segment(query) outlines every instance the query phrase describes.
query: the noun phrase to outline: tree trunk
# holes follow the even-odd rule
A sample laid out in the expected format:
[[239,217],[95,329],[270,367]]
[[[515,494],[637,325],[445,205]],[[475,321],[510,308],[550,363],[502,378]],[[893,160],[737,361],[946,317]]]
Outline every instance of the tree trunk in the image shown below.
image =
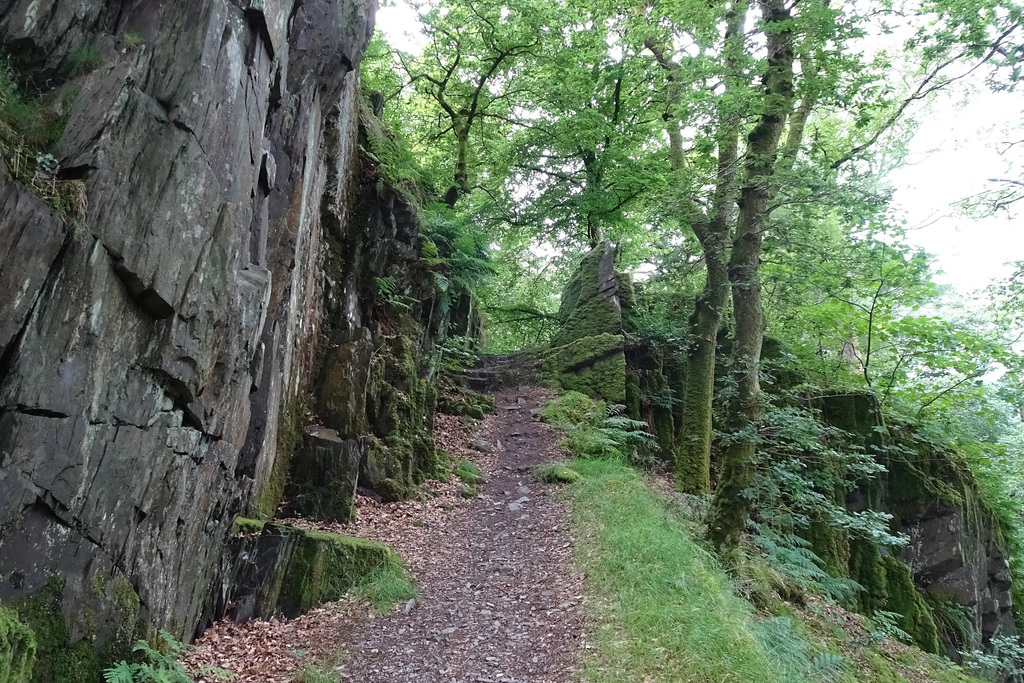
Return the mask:
[[730,432],[730,442],[725,452],[722,475],[713,503],[708,525],[709,539],[721,554],[737,546],[752,508],[752,500],[748,492],[753,484],[753,462],[762,407],[762,400],[759,382],[760,355],[763,338],[763,318],[759,272],[762,239],[776,155],[794,93],[793,76],[794,49],[792,31],[787,25],[790,15],[783,0],[760,0],[768,51],[767,67],[764,79],[764,111],[748,136],[745,160],[745,179],[739,202],[739,214],[728,267],[736,324],[733,352],[733,375],[736,385],[736,394],[730,405],[727,426]]
[[705,287],[696,299],[694,313],[690,316],[682,415],[675,463],[677,488],[684,493],[701,494],[710,491],[710,457],[717,336],[729,291],[729,279],[726,261],[738,153],[739,125],[738,118],[730,108],[728,95],[736,90],[736,80],[744,39],[743,29],[747,0],[733,2],[726,16],[725,50],[726,90],[719,116],[716,188],[708,224],[694,223],[692,228],[702,247],[706,271]]
[[452,209],[460,198],[469,193],[468,168],[469,145],[470,123],[456,120],[453,124],[457,145],[457,153],[453,184],[445,194],[445,201]]

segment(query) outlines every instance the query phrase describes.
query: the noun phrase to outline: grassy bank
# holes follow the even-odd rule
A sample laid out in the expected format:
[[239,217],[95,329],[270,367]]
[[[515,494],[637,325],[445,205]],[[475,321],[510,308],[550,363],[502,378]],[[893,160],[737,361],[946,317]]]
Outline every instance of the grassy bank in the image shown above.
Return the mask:
[[579,558],[587,577],[589,615],[594,646],[586,662],[586,677],[593,681],[782,681],[781,677],[751,628],[753,623],[750,606],[732,592],[730,583],[713,558],[689,539],[667,504],[656,498],[633,469],[606,460],[577,461],[573,466],[585,479],[572,487],[573,517],[581,543]]
[[761,612],[738,594],[731,579],[713,556],[687,535],[687,524],[677,506],[653,493],[636,470],[619,462],[603,460],[575,460],[570,467],[583,478],[565,489],[572,502],[580,568],[584,571],[589,645],[584,654],[584,680],[596,682],[737,682],[772,683],[881,681],[887,683],[930,681],[957,683],[976,681],[948,661],[870,632],[870,622],[811,594],[804,605],[789,605],[779,600],[773,614]]

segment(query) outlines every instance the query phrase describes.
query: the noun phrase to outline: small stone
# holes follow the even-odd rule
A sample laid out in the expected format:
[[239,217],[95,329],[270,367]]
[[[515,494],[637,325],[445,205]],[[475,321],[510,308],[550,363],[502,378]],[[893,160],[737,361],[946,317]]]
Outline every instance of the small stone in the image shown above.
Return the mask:
[[479,440],[472,441],[471,448],[474,450],[484,453],[492,453],[494,449],[488,444],[484,442]]
[[524,397],[519,397],[518,396],[517,401],[520,405],[524,405],[528,402],[527,401]]
[[512,502],[507,505],[509,511],[516,512],[522,510],[522,505],[517,502]]
[[416,604],[415,598],[408,600],[403,610],[404,615],[409,615],[409,614]]
[[444,635],[450,635],[452,634],[457,630],[456,627],[448,627],[446,628],[441,630],[441,634]]
[[530,493],[532,492],[530,488],[526,486],[519,486],[518,488],[518,492],[525,495]]

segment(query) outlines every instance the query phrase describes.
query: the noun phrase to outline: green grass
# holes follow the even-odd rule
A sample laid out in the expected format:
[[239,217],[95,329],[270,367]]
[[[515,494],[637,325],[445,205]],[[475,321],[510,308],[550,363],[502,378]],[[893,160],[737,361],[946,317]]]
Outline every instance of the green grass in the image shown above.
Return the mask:
[[379,613],[385,613],[395,605],[416,597],[418,593],[416,585],[403,567],[392,565],[384,565],[366,575],[352,590],[353,594],[370,601]]
[[454,466],[453,473],[464,483],[470,486],[477,486],[485,481],[483,474],[477,466],[467,460],[458,460]]
[[573,466],[585,479],[569,488],[573,499],[573,518],[580,538],[578,558],[586,575],[587,602],[594,646],[586,660],[585,679],[592,681],[755,681],[765,683],[794,679],[784,677],[756,635],[753,608],[734,593],[731,583],[714,558],[687,536],[677,515],[667,504],[650,492],[636,471],[620,464],[597,460],[576,462]]
[[318,666],[311,666],[303,668],[292,680],[292,683],[340,683],[340,677],[337,672],[329,668]]
[[63,132],[66,119],[58,114],[41,99],[28,97],[18,85],[15,73],[8,61],[0,56],[0,143],[8,149],[24,146],[30,150],[30,156],[49,148],[60,138]]
[[92,45],[84,45],[71,51],[68,55],[68,60],[72,67],[76,72],[85,73],[96,69],[103,65],[104,61],[102,56],[98,49]]

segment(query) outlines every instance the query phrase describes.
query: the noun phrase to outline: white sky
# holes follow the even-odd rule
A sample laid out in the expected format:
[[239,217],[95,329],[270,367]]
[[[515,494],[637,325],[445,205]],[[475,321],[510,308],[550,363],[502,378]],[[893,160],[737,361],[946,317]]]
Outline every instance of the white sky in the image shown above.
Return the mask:
[[[917,117],[921,122],[909,147],[908,165],[891,173],[888,180],[895,188],[894,205],[905,214],[909,240],[934,255],[938,281],[965,293],[982,288],[993,280],[1009,274],[1008,262],[1024,259],[1024,217],[1013,220],[1004,214],[982,220],[958,214],[954,203],[992,186],[986,179],[996,177],[1020,179],[1020,166],[1012,176],[997,149],[998,142],[1024,138],[1024,129],[1019,127],[1024,115],[1024,93],[992,93],[979,86],[962,106],[963,93],[942,95]],[[401,0],[396,0],[378,11],[377,25],[397,48],[416,52],[425,45],[415,11]],[[1008,138],[1008,131],[1014,127],[1018,129],[1016,138]],[[1018,213],[1024,216],[1024,202],[1020,203]]]
[[[889,179],[896,189],[895,203],[906,212],[909,239],[935,256],[940,272],[936,279],[965,293],[985,286],[993,279],[1009,275],[1008,261],[1024,260],[1024,218],[1010,219],[1005,213],[981,220],[958,214],[951,204],[993,187],[988,178],[1020,178],[1021,167],[1017,168],[1015,177],[1006,167],[1007,159],[999,154],[999,142],[1024,138],[1024,129],[1020,128],[1024,106],[1024,93],[994,93],[983,91],[974,93],[962,109],[952,94],[942,96],[927,110],[910,146],[909,164],[893,172]],[[1010,138],[1012,127],[1017,127],[1016,138]],[[1024,205],[1018,205],[1018,214],[1024,214]]]

